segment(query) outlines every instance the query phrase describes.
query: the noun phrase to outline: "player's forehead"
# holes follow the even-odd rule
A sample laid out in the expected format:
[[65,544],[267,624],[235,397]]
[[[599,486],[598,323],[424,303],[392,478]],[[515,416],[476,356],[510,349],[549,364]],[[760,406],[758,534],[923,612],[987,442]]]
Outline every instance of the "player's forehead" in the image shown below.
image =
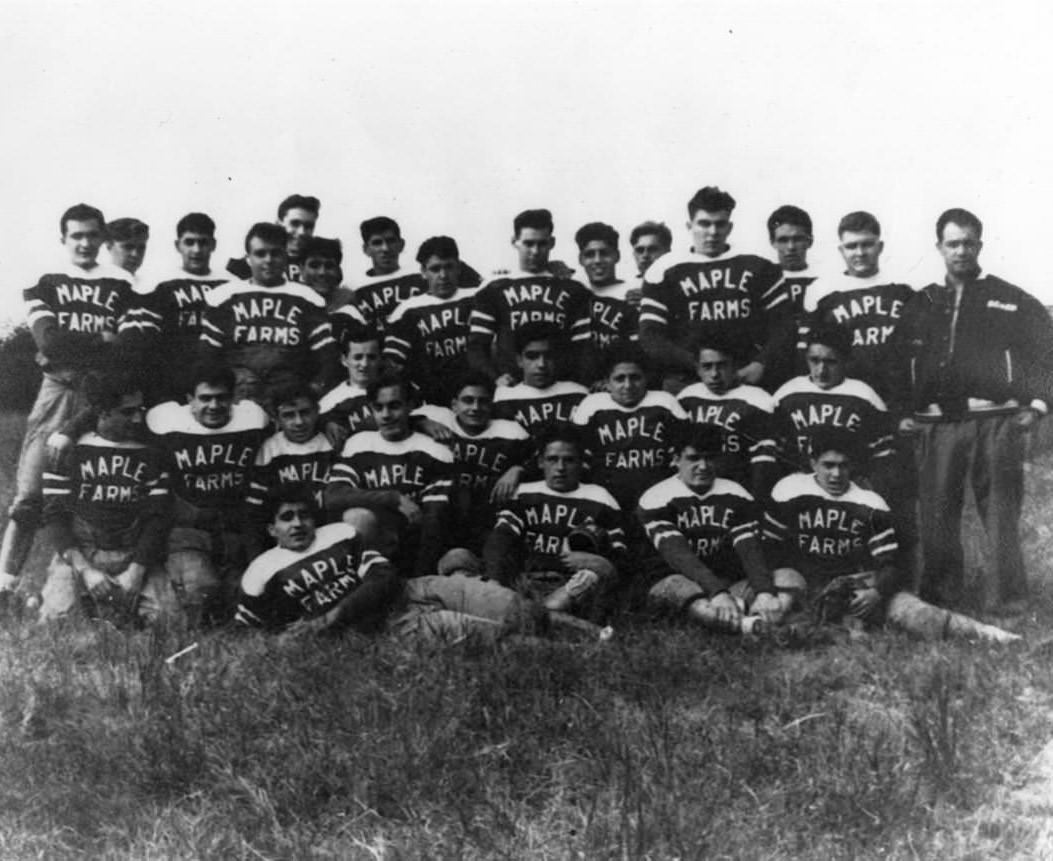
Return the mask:
[[525,243],[543,242],[549,240],[552,235],[552,230],[546,227],[522,227],[519,231],[516,237],[517,241]]
[[975,243],[979,241],[980,235],[975,226],[958,224],[958,223],[951,221],[944,225],[941,240],[942,243],[960,243],[968,241]]
[[844,231],[839,235],[842,246],[861,245],[874,245],[880,241],[880,236],[872,231]]
[[200,382],[195,385],[193,392],[193,396],[197,399],[230,398],[234,395],[229,388],[223,385],[205,382]]
[[829,449],[818,454],[812,458],[818,466],[829,468],[847,464],[852,460],[847,453],[834,449]]
[[581,254],[612,254],[616,252],[616,247],[606,240],[600,239],[595,239],[588,242],[581,250]]
[[304,265],[313,268],[321,268],[329,266],[339,266],[336,258],[323,254],[313,253],[305,258]]
[[349,357],[354,358],[359,358],[371,356],[378,356],[380,352],[380,344],[378,340],[368,340],[370,341],[352,342],[348,344],[346,352]]
[[731,210],[711,210],[699,209],[695,213],[691,220],[695,224],[725,224],[730,222],[731,214]]
[[208,234],[194,231],[185,231],[177,237],[179,242],[185,244],[197,244],[210,243],[214,241],[214,237]]
[[301,207],[294,207],[289,209],[281,220],[281,224],[315,224],[318,217],[317,213]]
[[542,458],[554,460],[558,459],[567,460],[579,459],[580,455],[580,451],[578,445],[568,440],[554,440],[546,444],[542,452]]
[[310,505],[302,501],[290,501],[280,503],[275,513],[275,520],[287,520],[295,518],[306,519],[313,519],[313,511]]
[[394,243],[399,241],[399,235],[392,227],[384,230],[375,232],[370,234],[366,241],[367,246],[368,245]]
[[702,348],[699,352],[699,364],[712,365],[730,363],[731,359],[730,355],[724,351],[712,348]]
[[718,457],[721,453],[705,448],[701,448],[692,444],[687,444],[682,446],[676,456],[683,461],[697,461],[704,458],[709,459]]
[[840,360],[841,356],[837,349],[829,345],[818,343],[813,343],[808,345],[806,352],[807,358],[819,360]]
[[285,247],[282,243],[259,236],[253,236],[249,241],[247,245],[248,254],[262,253],[267,251],[284,253]]
[[485,387],[481,385],[468,385],[459,390],[456,396],[457,400],[472,401],[487,400],[491,400],[492,396],[489,390]]
[[656,233],[643,233],[638,235],[637,239],[633,244],[634,248],[640,250],[647,250],[664,247],[664,243],[661,237]]
[[404,403],[407,399],[407,395],[404,384],[393,384],[384,386],[378,389],[373,400],[374,405],[392,405]]
[[806,238],[810,236],[809,231],[802,225],[785,222],[776,227],[774,231],[774,238],[776,241],[780,239],[802,238]]
[[643,376],[644,372],[642,367],[639,363],[630,361],[619,362],[612,366],[608,376],[612,378],[628,376]]
[[431,255],[426,260],[423,265],[425,269],[437,269],[459,264],[459,258],[455,256],[444,257],[436,255]]
[[316,409],[317,405],[309,398],[305,396],[300,396],[278,404],[276,408],[279,416],[295,414]]
[[540,339],[530,341],[522,348],[522,355],[527,358],[534,357],[549,353],[553,350],[553,344],[551,340],[547,339]]
[[86,220],[70,219],[65,223],[64,236],[68,236],[92,234],[102,235],[103,231],[103,225],[97,218],[84,219]]

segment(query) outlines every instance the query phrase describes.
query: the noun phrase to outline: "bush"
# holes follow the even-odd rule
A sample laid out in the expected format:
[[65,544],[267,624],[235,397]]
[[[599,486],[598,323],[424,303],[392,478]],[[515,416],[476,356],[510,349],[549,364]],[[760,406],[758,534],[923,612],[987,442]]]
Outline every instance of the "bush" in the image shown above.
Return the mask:
[[30,408],[40,387],[41,371],[35,360],[36,348],[31,334],[27,326],[23,325],[12,330],[0,342],[0,409],[25,411]]

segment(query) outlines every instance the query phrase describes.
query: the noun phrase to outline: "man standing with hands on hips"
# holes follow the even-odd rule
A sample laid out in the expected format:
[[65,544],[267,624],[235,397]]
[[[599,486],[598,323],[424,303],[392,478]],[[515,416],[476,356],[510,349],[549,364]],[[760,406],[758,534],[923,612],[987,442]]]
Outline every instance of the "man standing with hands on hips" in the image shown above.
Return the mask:
[[[901,432],[914,434],[918,465],[923,563],[919,597],[945,606],[976,605],[982,610],[1005,615],[1026,611],[1028,591],[1018,531],[1023,493],[1023,464],[1026,447],[1025,433],[1047,412],[1053,390],[1053,322],[1043,305],[1026,291],[982,271],[977,260],[982,247],[982,223],[965,209],[949,209],[936,220],[937,247],[947,268],[944,283],[928,285],[905,305],[900,332],[910,364],[900,372],[905,417],[900,424]],[[992,551],[976,595],[965,595],[961,525],[965,481],[969,477]]]

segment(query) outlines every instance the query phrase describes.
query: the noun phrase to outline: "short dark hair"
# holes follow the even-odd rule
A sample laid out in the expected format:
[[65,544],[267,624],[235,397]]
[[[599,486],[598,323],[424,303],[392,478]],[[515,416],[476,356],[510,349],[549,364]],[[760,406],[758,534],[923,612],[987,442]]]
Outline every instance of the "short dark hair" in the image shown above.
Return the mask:
[[819,425],[810,432],[808,438],[808,456],[813,459],[817,459],[823,454],[830,451],[838,452],[847,456],[854,462],[860,462],[865,455],[860,436],[844,429],[823,425]]
[[727,356],[736,364],[743,362],[746,356],[747,348],[739,340],[732,337],[727,333],[716,330],[703,331],[695,351],[696,359],[700,358],[702,350],[712,350]]
[[223,362],[212,360],[202,360],[193,365],[185,378],[188,393],[192,395],[200,384],[226,388],[233,396],[236,386],[236,379],[233,370]]
[[646,373],[650,370],[650,362],[648,356],[638,344],[628,341],[620,341],[614,343],[601,353],[600,370],[601,374],[607,378],[618,364],[633,363]]
[[125,217],[116,219],[106,224],[105,228],[107,240],[112,242],[139,239],[145,240],[149,238],[149,226],[137,218]]
[[360,232],[363,242],[368,242],[372,236],[391,231],[395,233],[396,237],[401,238],[401,232],[398,223],[392,218],[385,216],[377,216],[363,221],[360,225]]
[[520,232],[524,229],[532,229],[554,231],[554,225],[551,212],[547,209],[527,209],[516,215],[513,221],[514,236],[518,238]]
[[338,265],[342,264],[343,256],[342,245],[339,239],[312,236],[307,239],[304,247],[303,260],[313,257],[318,257],[335,261]]
[[782,205],[773,211],[766,222],[770,240],[774,239],[775,232],[778,227],[787,224],[803,228],[810,237],[812,235],[813,227],[811,218],[805,210],[793,205]]
[[558,346],[564,343],[564,333],[556,324],[543,321],[531,321],[516,329],[513,334],[513,342],[515,353],[520,355],[531,342],[538,341],[547,341]]
[[304,209],[311,212],[317,217],[320,211],[320,203],[319,199],[313,196],[306,196],[298,194],[293,194],[284,199],[278,206],[277,217],[280,222],[290,209]]
[[538,436],[536,449],[539,454],[543,454],[548,445],[558,442],[569,443],[576,447],[580,456],[584,459],[586,450],[585,438],[581,429],[577,426],[568,422],[555,422],[542,429]]
[[269,400],[274,410],[275,416],[280,407],[302,398],[308,400],[317,407],[319,400],[318,395],[306,381],[294,380],[274,387],[269,394]]
[[687,205],[689,217],[693,219],[697,211],[716,212],[726,211],[731,213],[736,205],[735,199],[728,193],[715,186],[706,186],[696,192]]
[[672,435],[671,440],[674,452],[678,455],[690,447],[703,454],[721,454],[725,447],[725,431],[721,426],[713,424],[697,423],[683,423]]
[[639,238],[646,235],[654,235],[658,237],[661,244],[668,250],[672,247],[672,233],[666,224],[648,220],[634,227],[630,234],[630,245],[634,246]]
[[102,211],[95,207],[84,203],[79,203],[67,209],[62,215],[60,219],[60,230],[62,235],[65,236],[69,221],[87,221],[94,220],[98,223],[100,230],[105,231],[106,221]]
[[96,412],[105,412],[115,408],[124,397],[144,390],[142,376],[135,371],[125,369],[93,373],[89,373],[84,380],[85,397],[89,406]]
[[981,220],[973,213],[963,208],[952,208],[943,212],[936,221],[936,233],[938,241],[942,241],[944,230],[948,224],[953,223],[964,228],[973,228],[977,233],[978,238],[982,237],[983,227]]
[[378,329],[372,326],[364,326],[360,323],[353,321],[340,327],[339,343],[342,354],[346,354],[351,344],[356,344],[375,342],[382,346],[383,336]]
[[880,223],[874,215],[865,211],[855,211],[843,216],[838,225],[838,237],[842,236],[845,232],[862,233],[871,233],[880,237],[881,233]]
[[369,382],[366,388],[367,401],[371,404],[375,401],[381,389],[392,387],[399,387],[405,400],[411,401],[415,400],[415,391],[411,383],[403,375],[390,371],[384,371],[375,379]]
[[415,259],[422,266],[433,256],[442,259],[459,259],[459,249],[455,240],[448,236],[434,236],[425,240],[420,246]]
[[581,227],[575,234],[575,241],[580,251],[584,250],[589,243],[595,241],[602,241],[617,251],[619,240],[619,234],[612,226],[599,222],[590,222]]
[[805,339],[806,349],[814,344],[822,345],[836,351],[844,361],[851,355],[852,349],[851,333],[846,328],[831,324],[822,324],[810,328]]
[[492,398],[496,390],[495,382],[485,373],[481,371],[468,371],[457,379],[452,390],[454,399],[466,388],[471,387],[478,387],[486,389]]
[[192,212],[182,217],[177,223],[176,228],[176,235],[177,239],[186,233],[195,233],[214,237],[216,226],[214,221],[211,217],[204,213],[198,212]]
[[245,237],[245,250],[248,251],[251,240],[257,238],[268,244],[279,245],[284,251],[288,242],[288,232],[280,225],[269,222],[258,222],[251,227]]
[[267,522],[272,524],[283,505],[298,504],[306,506],[313,517],[317,519],[319,515],[318,507],[312,487],[308,482],[281,482],[269,488],[264,497],[263,508]]

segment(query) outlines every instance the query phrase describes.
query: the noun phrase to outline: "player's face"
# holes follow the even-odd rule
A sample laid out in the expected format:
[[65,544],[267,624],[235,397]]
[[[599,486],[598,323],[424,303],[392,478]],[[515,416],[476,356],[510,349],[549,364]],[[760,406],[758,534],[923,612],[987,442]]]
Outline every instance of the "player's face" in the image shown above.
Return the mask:
[[315,515],[309,506],[301,502],[281,503],[273,520],[268,526],[268,532],[276,541],[279,547],[298,552],[304,551],[313,543],[316,532]]
[[210,258],[216,246],[216,241],[213,237],[206,234],[187,231],[178,237],[174,245],[181,258],[184,271],[197,275],[207,275],[210,270]]
[[342,271],[339,263],[333,258],[313,255],[307,257],[303,263],[301,276],[305,285],[310,287],[323,296],[328,296],[339,286],[342,279]]
[[380,434],[385,440],[396,441],[406,438],[410,432],[410,420],[411,406],[403,391],[402,386],[389,386],[380,389],[371,405],[372,412]]
[[586,244],[579,254],[579,262],[585,270],[591,285],[598,286],[606,285],[615,281],[615,268],[620,259],[620,254],[617,249],[604,240],[593,240]]
[[343,362],[348,371],[349,381],[354,384],[363,387],[376,378],[379,371],[381,354],[379,341],[368,341],[366,342],[353,342],[349,344]]
[[492,416],[493,399],[492,394],[483,386],[465,386],[451,402],[451,408],[461,426],[470,433],[480,433],[489,426]]
[[851,462],[849,457],[841,452],[833,451],[822,452],[818,457],[811,458],[811,465],[814,471],[817,482],[823,490],[832,495],[837,496],[843,495],[849,488],[851,477]]
[[581,456],[577,446],[571,442],[556,441],[548,444],[537,460],[547,487],[558,492],[571,492],[579,487],[583,466]]
[[550,253],[555,244],[555,240],[550,230],[528,227],[520,230],[517,236],[513,238],[512,245],[516,249],[520,268],[525,272],[534,273],[542,271],[547,267]]
[[550,341],[530,341],[516,358],[517,364],[521,371],[524,383],[533,387],[543,389],[547,388],[555,382],[556,366],[555,352]]
[[975,275],[979,270],[978,256],[982,248],[982,242],[975,228],[970,226],[962,226],[951,222],[945,225],[941,240],[937,243],[937,247],[944,260],[948,274],[958,277],[969,277]]
[[224,427],[230,420],[233,401],[233,395],[232,391],[223,386],[218,386],[206,383],[199,383],[195,388],[189,399],[190,410],[194,419],[204,427],[214,429]]
[[846,369],[842,358],[837,350],[822,344],[812,344],[807,347],[806,356],[810,379],[821,389],[826,390],[834,387],[843,382],[846,376]]
[[251,279],[253,283],[262,286],[278,286],[284,282],[287,259],[286,249],[283,245],[271,242],[259,237],[254,236],[249,242],[247,252],[247,262],[251,271]]
[[318,405],[309,398],[305,397],[300,397],[277,406],[276,415],[277,426],[280,431],[291,443],[305,443],[315,435],[319,412]]
[[380,233],[371,235],[363,245],[363,251],[370,259],[372,263],[372,269],[379,275],[394,273],[399,267],[399,257],[405,246],[404,240],[393,230],[387,230]]
[[292,257],[298,257],[302,252],[308,239],[313,236],[317,219],[317,213],[301,208],[290,208],[280,222],[288,233],[287,254]]
[[113,263],[118,267],[132,274],[136,273],[143,264],[147,246],[147,240],[140,238],[117,240],[107,243]]
[[127,442],[141,439],[145,412],[144,399],[141,391],[124,395],[115,407],[99,414],[98,428],[102,436],[113,442]]
[[883,249],[883,243],[878,235],[870,232],[857,232],[847,231],[842,233],[839,248],[849,274],[855,277],[869,277],[878,273],[879,259]]
[[771,243],[777,253],[779,265],[786,271],[801,271],[807,267],[807,253],[813,243],[813,238],[803,226],[790,224],[781,224],[775,230]]
[[710,257],[719,255],[727,249],[727,239],[733,227],[729,211],[710,212],[703,210],[698,210],[687,226],[692,236],[693,247],[696,252]]
[[460,261],[457,257],[443,258],[432,254],[422,265],[421,272],[427,286],[427,291],[430,295],[445,299],[451,297],[457,290],[460,272]]
[[607,389],[615,403],[623,407],[629,408],[634,407],[641,402],[647,393],[647,380],[643,369],[634,362],[617,363],[612,369],[607,379]]
[[640,274],[644,274],[654,261],[669,251],[668,246],[663,245],[660,237],[656,234],[644,234],[638,237],[632,249],[634,258]]
[[698,373],[701,381],[713,394],[722,395],[734,387],[736,378],[736,371],[734,363],[731,357],[720,351],[709,349],[702,349],[699,354]]
[[80,266],[88,266],[94,263],[102,245],[104,235],[102,226],[95,218],[84,221],[72,220],[67,221],[65,231],[61,238],[62,243],[66,248],[73,263]]
[[717,475],[717,471],[720,455],[712,452],[702,452],[692,446],[685,446],[677,456],[674,462],[678,477],[685,486],[697,493],[706,493],[711,489]]

